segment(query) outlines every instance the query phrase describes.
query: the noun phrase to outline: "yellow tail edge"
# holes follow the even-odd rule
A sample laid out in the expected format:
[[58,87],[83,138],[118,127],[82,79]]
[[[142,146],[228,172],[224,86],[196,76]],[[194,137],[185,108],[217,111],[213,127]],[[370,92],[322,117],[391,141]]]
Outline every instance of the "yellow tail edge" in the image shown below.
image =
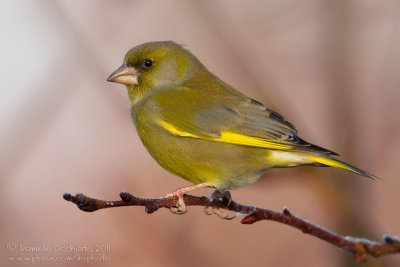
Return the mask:
[[374,180],[377,179],[381,180],[381,179],[370,173],[344,162],[329,156],[325,155],[317,156],[311,155],[307,155],[307,158],[317,163],[319,163],[324,165],[338,168],[346,170],[357,174]]

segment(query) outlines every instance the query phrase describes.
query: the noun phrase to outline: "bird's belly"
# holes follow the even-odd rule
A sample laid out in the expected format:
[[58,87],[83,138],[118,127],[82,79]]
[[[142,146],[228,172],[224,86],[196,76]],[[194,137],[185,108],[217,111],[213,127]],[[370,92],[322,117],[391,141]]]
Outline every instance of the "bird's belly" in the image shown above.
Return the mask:
[[269,168],[269,164],[265,157],[266,150],[264,149],[221,143],[189,137],[183,137],[177,136],[151,125],[141,125],[140,122],[137,126],[139,135],[144,145],[155,160],[163,167],[169,171],[195,184],[204,182],[208,182],[216,188],[224,190],[238,188],[252,183],[258,179],[265,170]]

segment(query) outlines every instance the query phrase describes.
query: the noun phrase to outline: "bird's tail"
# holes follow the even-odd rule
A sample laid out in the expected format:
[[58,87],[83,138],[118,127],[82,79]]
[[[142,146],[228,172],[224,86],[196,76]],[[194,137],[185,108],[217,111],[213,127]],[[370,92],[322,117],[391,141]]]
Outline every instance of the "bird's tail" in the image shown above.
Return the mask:
[[381,179],[368,172],[363,170],[344,162],[330,156],[326,155],[320,155],[322,154],[319,155],[306,155],[308,156],[306,157],[315,162],[323,165],[324,166],[329,166],[343,169],[357,174],[374,180],[377,179]]

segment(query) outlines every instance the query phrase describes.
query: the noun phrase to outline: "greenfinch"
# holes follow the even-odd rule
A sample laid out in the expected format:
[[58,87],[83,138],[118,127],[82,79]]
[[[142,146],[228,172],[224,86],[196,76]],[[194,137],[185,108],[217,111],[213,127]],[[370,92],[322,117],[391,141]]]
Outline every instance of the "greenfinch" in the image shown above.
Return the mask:
[[211,73],[194,55],[177,43],[170,41],[142,43],[128,51],[121,66],[108,77],[107,81],[126,84],[131,105],[130,110],[132,119],[142,142],[154,159],[164,168],[172,173],[185,179],[194,185],[179,188],[167,196],[178,196],[177,206],[182,213],[187,209],[183,200],[184,194],[197,188],[210,187],[223,191],[242,187],[253,183],[268,169],[306,165],[319,166],[330,166],[343,169],[373,179],[377,177],[365,171],[335,158],[338,154],[307,142],[299,137],[296,128],[282,116],[261,103],[246,96]]

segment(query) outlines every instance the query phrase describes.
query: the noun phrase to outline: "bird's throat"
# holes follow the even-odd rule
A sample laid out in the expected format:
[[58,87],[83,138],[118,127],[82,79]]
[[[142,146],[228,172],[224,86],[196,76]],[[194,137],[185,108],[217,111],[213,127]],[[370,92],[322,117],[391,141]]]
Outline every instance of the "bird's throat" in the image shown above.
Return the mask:
[[130,100],[132,105],[136,104],[143,96],[145,94],[139,90],[139,86],[137,85],[129,85],[131,86],[127,86],[128,93],[129,97]]

